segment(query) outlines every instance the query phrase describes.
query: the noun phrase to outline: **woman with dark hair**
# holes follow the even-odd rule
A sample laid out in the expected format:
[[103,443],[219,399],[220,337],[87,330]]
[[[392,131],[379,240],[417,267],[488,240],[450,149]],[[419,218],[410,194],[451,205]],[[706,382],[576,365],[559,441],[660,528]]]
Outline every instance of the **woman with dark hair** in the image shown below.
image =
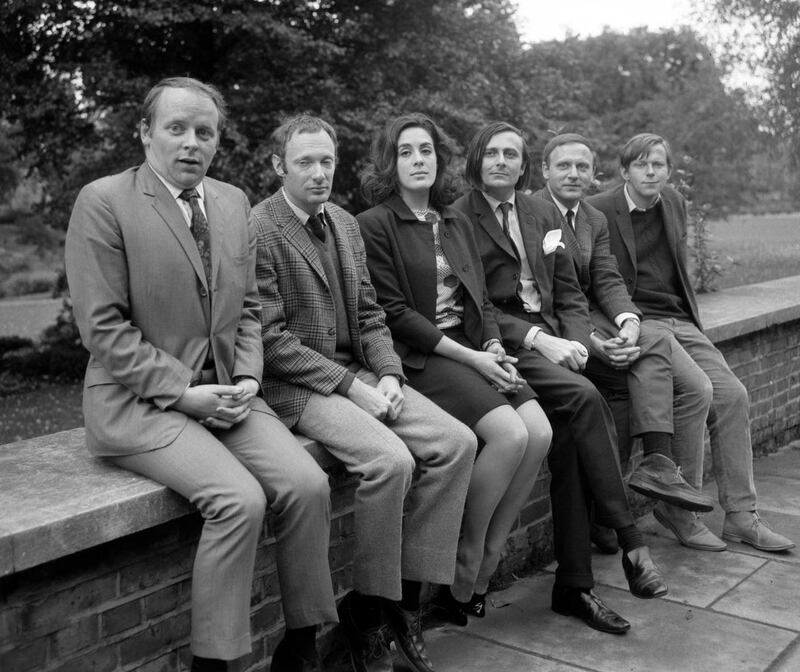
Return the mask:
[[449,139],[429,117],[412,113],[391,120],[373,142],[371,161],[362,178],[362,191],[373,207],[357,216],[366,248],[369,270],[410,385],[473,429],[484,445],[474,465],[465,508],[453,587],[443,587],[434,600],[455,624],[466,624],[468,614],[484,616],[484,596],[513,522],[531,490],[552,438],[550,426],[530,387],[519,376],[513,365],[517,360],[506,355],[485,286],[479,253],[468,220],[447,205],[454,197],[453,179],[448,167],[452,152]]

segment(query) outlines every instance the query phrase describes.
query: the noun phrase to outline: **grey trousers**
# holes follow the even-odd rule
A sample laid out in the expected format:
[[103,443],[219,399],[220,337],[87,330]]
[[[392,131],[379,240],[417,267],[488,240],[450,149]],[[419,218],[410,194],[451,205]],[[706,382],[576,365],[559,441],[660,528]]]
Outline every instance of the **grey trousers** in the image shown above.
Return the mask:
[[[371,416],[347,398],[337,393],[326,396],[315,393],[311,396],[297,425],[300,432],[323,443],[333,455],[342,461],[349,472],[359,476],[354,508],[355,525],[354,588],[360,592],[396,600],[401,598],[401,579],[448,584],[453,582],[456,551],[467,488],[478,442],[472,431],[412,388],[404,386],[405,403],[399,418],[389,426]],[[378,378],[365,367],[355,373],[362,382],[375,386]],[[418,462],[419,475],[411,489],[416,462]]]
[[[684,447],[684,443],[696,441],[696,435],[703,432],[703,423],[707,424],[709,430],[713,473],[718,486],[720,503],[725,512],[752,511],[757,508],[757,497],[753,477],[753,459],[750,433],[749,400],[746,389],[727,364],[722,354],[696,326],[688,321],[664,318],[658,319],[653,318],[645,321],[674,339],[672,350],[673,372],[676,388],[693,391],[697,413],[693,422],[683,421],[680,433],[677,426],[673,442],[673,450],[689,483],[698,487],[702,484],[702,452],[697,459],[697,451]],[[707,417],[702,413],[703,398],[712,400]]]
[[328,562],[330,515],[330,491],[326,474],[261,399],[256,399],[250,416],[229,430],[211,432],[190,418],[177,439],[168,446],[140,454],[108,458],[120,466],[149,477],[180,493],[200,510],[204,523],[193,567],[191,650],[196,656],[232,660],[250,652],[250,600],[257,543],[262,530],[266,506],[270,507],[276,517],[277,566],[286,624],[293,628],[338,621]]

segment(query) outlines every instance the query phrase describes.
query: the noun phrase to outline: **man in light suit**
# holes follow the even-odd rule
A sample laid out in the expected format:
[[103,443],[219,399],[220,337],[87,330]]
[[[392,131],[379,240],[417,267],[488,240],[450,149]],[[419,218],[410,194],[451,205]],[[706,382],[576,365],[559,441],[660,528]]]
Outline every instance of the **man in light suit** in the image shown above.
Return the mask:
[[[603,214],[582,200],[594,177],[595,154],[588,140],[574,132],[551,137],[543,150],[542,171],[548,184],[533,195],[555,204],[562,216],[562,231],[566,250],[572,257],[581,288],[589,303],[592,327],[590,355],[585,374],[601,389],[625,396],[630,405],[630,430],[617,424],[618,435],[642,437],[644,458],[629,479],[629,485],[638,492],[689,510],[710,511],[714,506],[712,500],[687,483],[673,461],[673,435],[677,424],[678,454],[689,450],[691,463],[702,463],[705,418],[710,404],[710,394],[704,395],[704,389],[677,390],[674,401],[670,339],[648,323],[641,325],[641,314],[631,300],[609,247],[607,223]],[[625,463],[629,454],[629,441],[619,447]],[[629,413],[624,413],[623,423],[627,424]]]
[[[404,383],[403,371],[367,270],[364,247],[355,218],[329,201],[338,145],[334,129],[322,119],[303,115],[288,120],[273,133],[273,166],[283,182],[282,189],[256,206],[251,215],[257,238],[257,281],[262,303],[265,396],[287,425],[322,442],[359,480],[355,496],[355,544],[352,591],[341,602],[339,612],[355,672],[391,670],[390,636],[415,671],[430,672],[434,669],[425,649],[419,617],[420,582],[452,584],[460,522],[477,441],[470,430]],[[420,469],[404,513],[404,499],[411,485],[416,460]]]
[[[687,201],[667,183],[672,169],[671,152],[668,143],[658,135],[643,132],[630,139],[620,152],[621,173],[624,183],[618,187],[592,197],[587,200],[605,215],[608,222],[611,250],[634,303],[649,323],[672,340],[673,375],[678,385],[697,389],[710,386],[714,392],[708,419],[714,473],[719,489],[719,501],[726,513],[722,536],[723,540],[743,542],[763,551],[784,551],[794,547],[795,543],[771,530],[759,516],[753,476],[747,391],[728,366],[723,356],[703,333],[693,289],[686,264]],[[657,520],[671,530],[681,543],[691,547],[698,523],[694,515],[659,503],[654,512]],[[702,481],[702,463],[683,464],[688,481],[699,487]]]
[[632,594],[646,598],[663,596],[668,590],[631,515],[619,467],[613,415],[595,387],[581,373],[588,357],[590,330],[587,301],[578,283],[571,258],[563,249],[560,214],[554,205],[522,193],[530,172],[529,155],[522,132],[506,122],[494,122],[483,127],[473,138],[468,149],[466,175],[473,188],[453,205],[467,216],[473,224],[486,275],[488,294],[497,309],[497,317],[508,353],[518,358],[517,368],[536,392],[553,425],[554,443],[549,458],[555,551],[558,564],[551,605],[557,613],[578,617],[592,628],[620,635],[630,629],[630,623],[611,610],[593,592],[588,508],[593,501],[600,521],[616,530],[623,550],[622,563]]
[[320,670],[315,648],[316,625],[338,620],[327,559],[330,509],[328,478],[259,395],[263,359],[255,269],[255,238],[248,226],[249,203],[242,190],[204,176],[216,150],[226,114],[224,99],[215,88],[191,78],[164,79],[150,90],[144,102],[140,131],[146,159],[141,166],[92,182],[80,192],[70,220],[65,249],[67,275],[81,337],[91,355],[86,374],[83,403],[89,451],[168,486],[195,504],[204,518],[192,579],[192,672],[226,671],[228,661],[250,652],[250,596],[256,549],[267,504],[276,516],[277,562],[287,633],[273,656],[272,671]]

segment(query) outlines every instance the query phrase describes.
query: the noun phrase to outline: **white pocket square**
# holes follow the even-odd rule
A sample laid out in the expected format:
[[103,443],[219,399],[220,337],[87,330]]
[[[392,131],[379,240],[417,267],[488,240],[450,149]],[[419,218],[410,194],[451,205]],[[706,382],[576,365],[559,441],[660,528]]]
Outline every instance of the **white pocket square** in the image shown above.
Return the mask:
[[562,231],[559,229],[555,229],[548,231],[543,240],[543,254],[546,256],[554,252],[559,248],[565,248],[565,244],[561,241]]

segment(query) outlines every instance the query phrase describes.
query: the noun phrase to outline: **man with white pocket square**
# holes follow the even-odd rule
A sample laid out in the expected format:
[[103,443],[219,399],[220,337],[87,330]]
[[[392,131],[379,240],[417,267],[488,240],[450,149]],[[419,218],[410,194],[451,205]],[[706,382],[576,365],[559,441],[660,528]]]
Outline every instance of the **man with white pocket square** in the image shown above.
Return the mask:
[[623,634],[631,624],[610,609],[593,593],[589,507],[594,502],[599,520],[617,531],[623,552],[622,564],[632,594],[646,599],[665,595],[668,589],[633,521],[620,472],[613,416],[598,390],[581,374],[587,362],[591,328],[587,302],[561,238],[561,215],[554,205],[523,193],[530,174],[529,154],[523,133],[507,122],[493,122],[481,128],[471,141],[467,155],[466,176],[473,188],[453,204],[471,220],[481,254],[489,296],[495,307],[507,352],[518,358],[517,368],[537,393],[554,429],[554,444],[549,457],[555,553],[558,564],[551,606],[557,613],[578,617],[591,627],[611,634]]

